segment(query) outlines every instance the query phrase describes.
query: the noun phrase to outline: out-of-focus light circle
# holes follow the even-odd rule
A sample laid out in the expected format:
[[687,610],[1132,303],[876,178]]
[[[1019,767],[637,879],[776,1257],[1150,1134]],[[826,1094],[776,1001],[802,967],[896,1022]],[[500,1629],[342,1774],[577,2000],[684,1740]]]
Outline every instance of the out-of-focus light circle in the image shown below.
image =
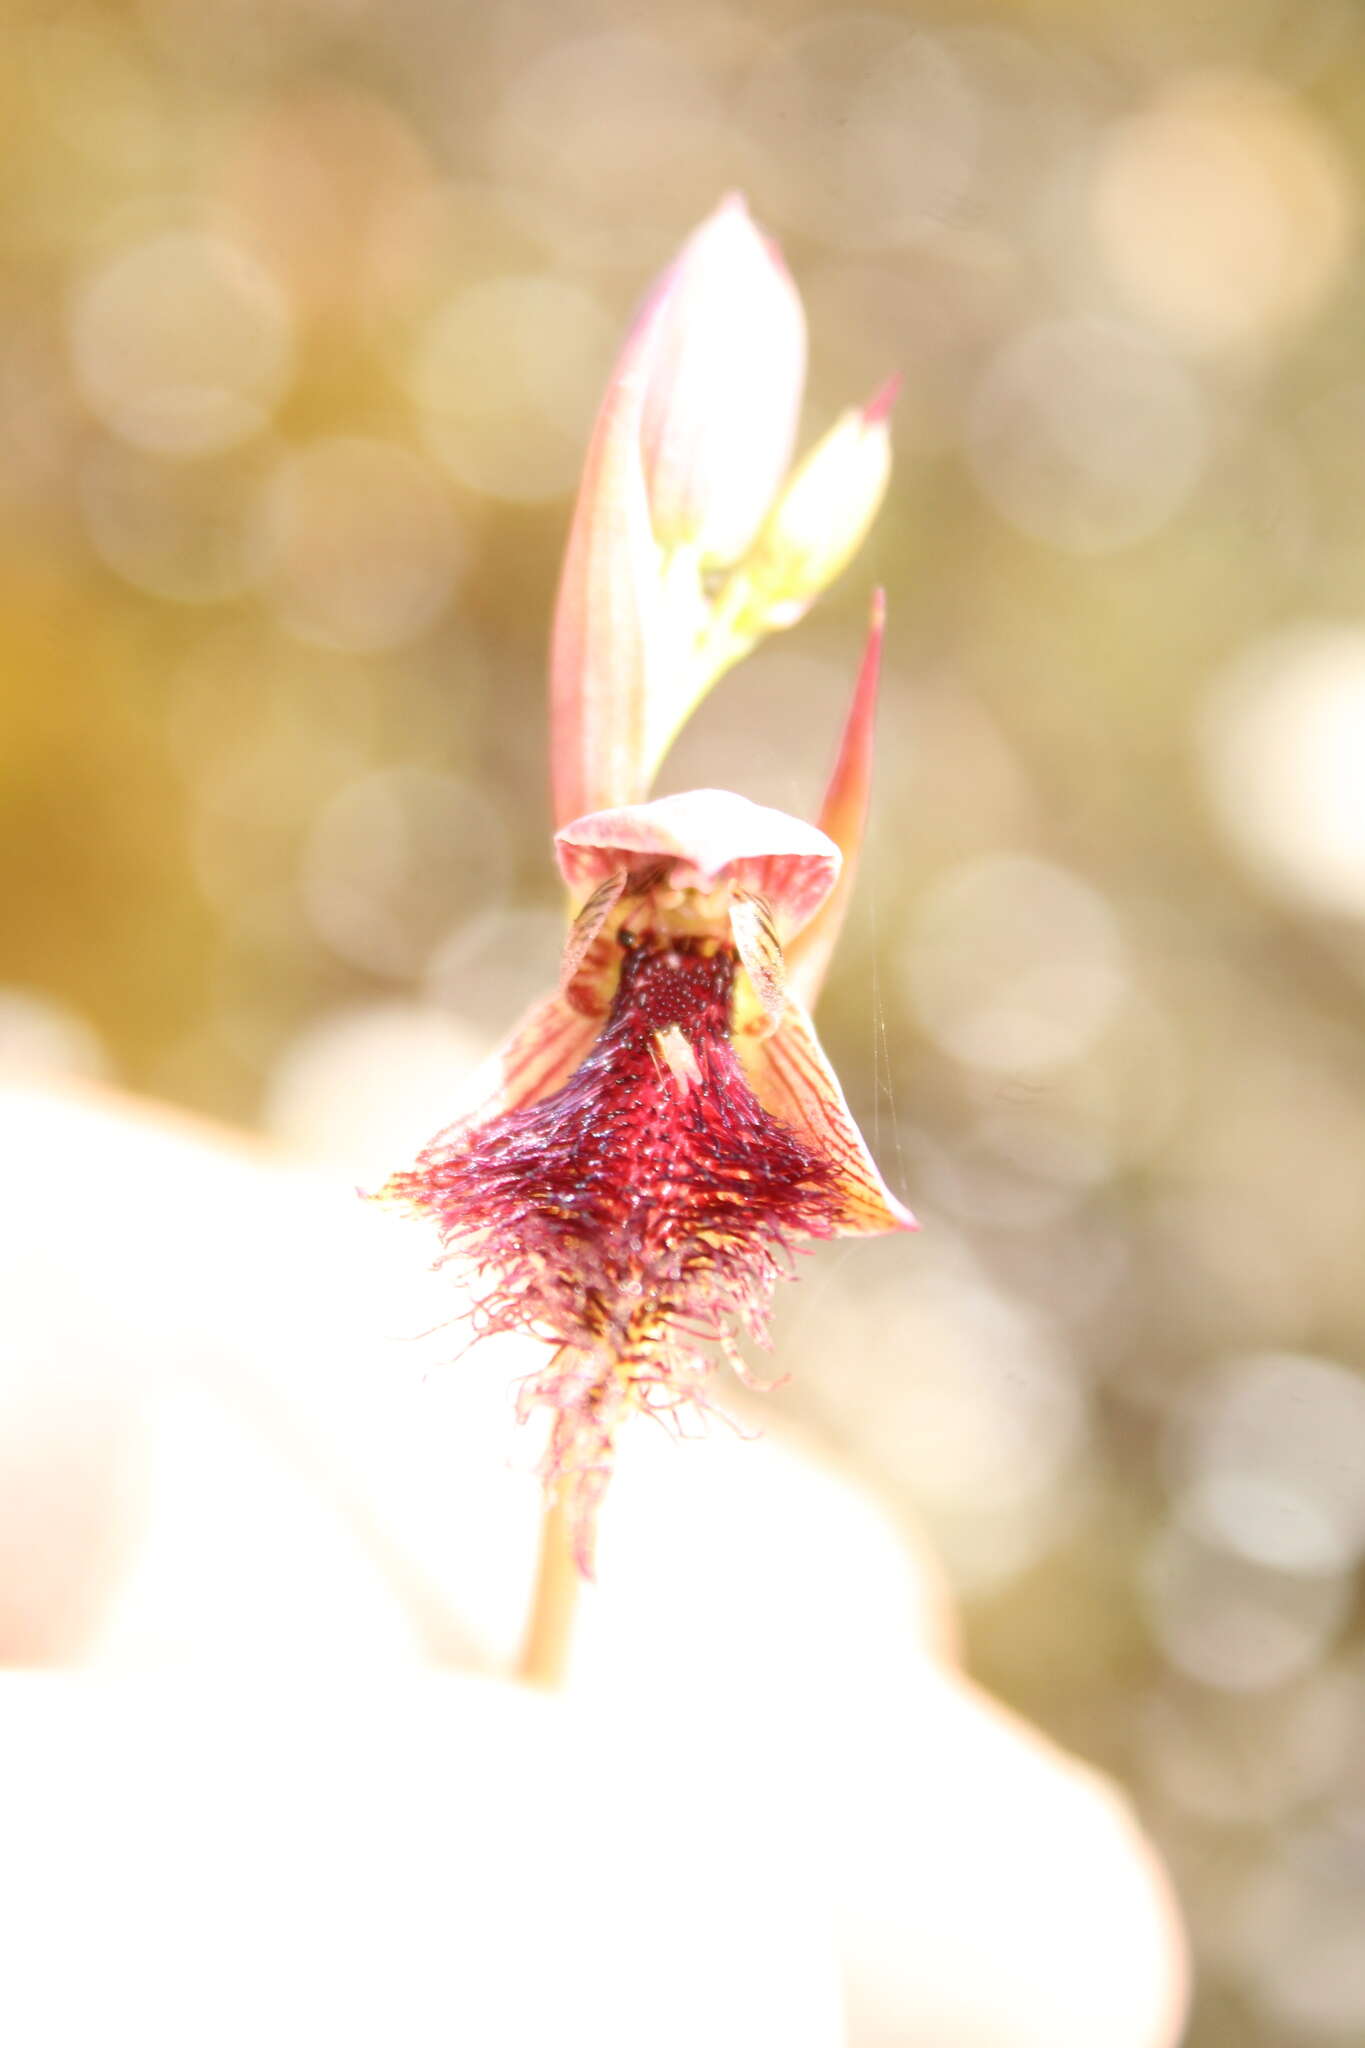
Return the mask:
[[[941,1231],[936,1261],[916,1271],[914,1284],[851,1285],[836,1277],[804,1307],[788,1339],[798,1356],[804,1351],[817,1388],[827,1367],[831,1411],[840,1428],[864,1420],[872,1458],[928,1524],[958,1586],[979,1590],[1001,1584],[1034,1560],[1055,1538],[1074,1502],[1071,1484],[1082,1468],[1088,1430],[1086,1388],[1057,1333],[1025,1304],[990,1284],[967,1254],[944,1244]],[[851,1384],[841,1365],[856,1358],[861,1368]]]
[[[978,1111],[973,1121],[958,1128],[949,1146],[924,1149],[919,1171],[935,1196],[957,1214],[1001,1228],[1036,1229],[1072,1210],[1120,1168],[1149,1160],[1171,1142],[1187,1099],[1180,1046],[1170,1020],[1135,989],[1085,1059],[1049,1075],[1045,1097],[1036,1090],[1001,1091],[998,1076],[986,1069],[976,1081]],[[1116,1268],[1073,1230],[1077,1279],[1103,1290]],[[1066,1284],[1067,1260],[1055,1251],[1050,1256],[1057,1303]]]
[[925,237],[916,246],[880,258],[839,253],[822,265],[802,265],[801,286],[811,333],[821,338],[821,358],[831,391],[870,395],[882,381],[887,363],[895,363],[903,378],[893,414],[897,460],[911,463],[958,447],[964,410],[976,382],[981,356],[997,343],[1001,321],[1009,317],[1011,285],[1004,264],[967,260],[947,238]]
[[1284,1822],[1309,1803],[1331,1795],[1356,1752],[1365,1699],[1360,1680],[1348,1670],[1330,1666],[1315,1673],[1307,1686],[1255,1701],[1175,1688],[1156,1691],[1143,1704],[1137,1729],[1145,1779],[1159,1788],[1162,1796],[1201,1821],[1243,1828]]
[[1290,1572],[1332,1572],[1342,1564],[1341,1533],[1323,1504],[1277,1478],[1254,1472],[1215,1469],[1198,1473],[1184,1490],[1179,1501],[1181,1516],[1201,1534],[1250,1560]]
[[42,114],[66,146],[115,176],[143,176],[163,170],[173,145],[175,101],[169,82],[154,69],[118,19],[83,6],[34,10],[28,21],[28,45],[16,65],[16,75],[26,76]]
[[1171,1451],[1183,1489],[1182,1507],[1211,1537],[1249,1559],[1289,1571],[1349,1571],[1365,1549],[1365,1377],[1327,1360],[1293,1353],[1273,1353],[1233,1361],[1201,1388],[1196,1402],[1175,1424]]
[[889,14],[847,12],[822,16],[795,31],[760,65],[742,103],[741,124],[783,166],[784,178],[774,183],[774,202],[792,223],[842,247],[867,250],[903,243],[952,213],[968,190],[976,158],[982,116],[970,76],[942,43]]
[[1047,1072],[1083,1055],[1117,1012],[1129,985],[1124,952],[1113,915],[1097,891],[1057,866],[1026,856],[994,855],[955,866],[930,887],[913,912],[901,971],[907,998],[923,1026],[946,1052],[973,1066],[1010,1073]]
[[431,167],[413,129],[391,103],[352,84],[310,73],[292,91],[266,97],[245,124],[220,169],[218,191],[228,214],[307,307],[375,309],[375,288],[404,279],[415,284],[409,265],[419,250],[426,255],[428,279],[441,258],[431,239],[437,190]]
[[1099,245],[1116,282],[1136,312],[1162,327],[1176,342],[1199,349],[1216,349],[1261,337],[1314,312],[1341,277],[1349,243],[1351,188],[1346,165],[1322,121],[1266,78],[1229,72],[1187,76],[1166,87],[1150,107],[1114,127],[1099,163],[1094,191],[1094,219]]
[[1190,1083],[1186,1049],[1172,1014],[1161,1008],[1143,991],[1133,988],[1094,1058],[1073,1072],[1055,1107],[1095,1133],[1112,1159],[1130,1165],[1152,1159],[1169,1144],[1178,1131],[1188,1107]]
[[1155,1288],[1176,1310],[1192,1347],[1208,1351],[1254,1340],[1267,1329],[1299,1328],[1313,1313],[1311,1284],[1298,1244],[1287,1242],[1269,1225],[1258,1185],[1244,1170],[1237,1184],[1194,1185],[1151,1200],[1148,1208],[1146,1253]]
[[1114,1168],[1097,1135],[1051,1112],[998,1104],[956,1135],[950,1148],[926,1155],[919,1170],[923,1186],[956,1215],[1004,1228],[1032,1229],[1050,1224],[1081,1202]]
[[[1275,1333],[1351,1320],[1360,1307],[1360,1248],[1365,1235],[1365,1100],[1330,1030],[1306,1022],[1309,1011],[1262,1004],[1256,982],[1234,975],[1220,983],[1221,1015],[1237,1019],[1236,1029],[1207,1039],[1190,1119],[1174,1150],[1175,1175],[1192,1192],[1203,1187],[1214,1200],[1194,1205],[1189,1241],[1172,1243],[1163,1286],[1191,1328],[1201,1328],[1220,1350],[1240,1351]],[[1279,1048],[1265,1041],[1284,1032]]]
[[129,584],[152,595],[184,603],[216,603],[240,596],[257,582],[263,565],[256,510],[261,484],[261,465],[254,448],[188,463],[170,461],[109,439],[90,449],[79,464],[77,487],[87,533],[100,558]]
[[317,933],[344,959],[378,974],[403,978],[420,973],[437,943],[462,919],[471,919],[499,904],[505,893],[509,859],[505,829],[495,806],[470,783],[422,768],[382,770],[351,783],[325,807],[310,836],[303,857],[301,884],[306,912]]
[[[888,699],[885,724],[894,744],[880,746],[879,774],[897,779],[890,800],[881,799],[889,813],[899,800],[914,810],[917,844],[925,849],[926,857],[943,865],[1029,837],[1039,823],[1038,795],[998,723],[975,694],[961,688],[953,676],[917,675],[914,689]],[[973,800],[964,805],[958,793],[970,787]],[[898,717],[904,734],[899,745],[894,745]]]
[[457,1112],[460,1092],[488,1044],[434,1009],[416,1004],[385,1003],[347,1007],[315,1019],[285,1047],[270,1070],[263,1111],[265,1129],[310,1158],[356,1175],[372,1187],[411,1158]]
[[1061,1364],[1041,1329],[1022,1308],[980,1283],[969,1292],[933,1291],[902,1337],[901,1356],[932,1360],[932,1369],[908,1376],[897,1449],[898,1470],[913,1479],[917,1494],[950,1506],[975,1496],[996,1508],[1026,1499],[1052,1479],[1081,1442],[1084,1414],[1078,1383]]
[[1350,1605],[1350,1577],[1336,1572],[1274,1570],[1229,1551],[1177,1520],[1158,1535],[1148,1551],[1143,1580],[1152,1629],[1165,1655],[1180,1672],[1200,1683],[1234,1693],[1258,1691],[1286,1683],[1315,1665],[1338,1633]]
[[1241,1959],[1246,1975],[1286,2041],[1320,2040],[1325,2048],[1357,2042],[1365,2030],[1365,1862],[1360,1851],[1365,1818],[1360,1805],[1341,1801],[1327,1814],[1279,1841],[1244,1897],[1239,1927]]
[[1202,730],[1205,783],[1220,822],[1239,852],[1271,883],[1320,910],[1355,917],[1365,916],[1365,625],[1319,626],[1298,628],[1261,641],[1233,668],[1213,695]]
[[193,456],[232,447],[265,426],[293,368],[293,328],[289,304],[269,274],[249,253],[221,236],[175,229],[154,235],[102,261],[79,281],[71,304],[69,338],[75,374],[86,402],[115,434],[141,448],[168,455]]
[[[572,37],[540,49],[489,110],[487,133],[491,169],[509,207],[526,219],[568,265],[602,261],[632,268],[658,260],[659,208],[678,187],[678,166],[688,166],[687,186],[700,191],[720,190],[733,177],[736,147],[743,147],[743,127],[725,118],[701,69],[687,60],[685,42],[611,30]],[[682,233],[689,221],[684,212],[673,225]],[[641,193],[651,194],[651,206],[641,206]]]
[[48,995],[12,986],[0,986],[0,1077],[7,1079],[104,1078],[109,1071],[108,1055],[98,1032],[82,1016]]
[[[731,691],[718,690],[709,697],[700,716],[688,721],[670,748],[662,772],[662,787],[670,792],[709,787],[742,790],[750,800],[801,816],[814,811],[828,770],[826,713],[832,728],[847,685],[846,664],[835,655],[816,653],[802,634],[775,634],[746,661]],[[905,758],[892,733],[896,710],[880,729],[883,757],[901,764]],[[793,705],[804,707],[800,720],[792,718]]]
[[988,368],[971,402],[967,430],[967,453],[974,476],[992,505],[1012,524],[1038,539],[1078,555],[1102,554],[1133,544],[1158,530],[1178,511],[1204,467],[1208,436],[1204,401],[1190,372],[1164,351],[1120,327],[1087,318],[1035,325],[1007,343]]
[[393,444],[355,437],[330,437],[282,459],[266,489],[261,516],[261,535],[271,596],[285,624],[302,639],[354,652],[374,652],[407,644],[429,630],[448,603],[463,565],[464,550],[440,479],[422,459]]
[[477,1034],[490,1032],[500,1038],[534,1002],[544,996],[557,980],[566,932],[561,909],[500,908],[459,926],[431,955],[422,985],[429,1000]]
[[308,763],[292,736],[284,745],[252,735],[212,756],[193,776],[188,848],[191,870],[204,899],[228,918],[255,916],[250,906],[264,907],[268,923],[276,922],[272,905],[284,891],[302,823]]
[[568,493],[576,481],[584,441],[614,342],[611,325],[595,301],[577,286],[548,276],[503,276],[469,286],[454,294],[420,332],[408,377],[427,443],[464,484],[484,494],[513,501],[536,502]]
[[323,797],[370,765],[381,713],[381,696],[392,680],[322,650],[304,650],[272,633],[269,622],[250,614],[219,625],[217,631],[199,635],[188,659],[171,671],[166,707],[167,736],[172,756],[187,779],[207,797],[218,773],[226,766],[228,789],[250,778],[253,762],[279,784],[291,784],[300,802]]

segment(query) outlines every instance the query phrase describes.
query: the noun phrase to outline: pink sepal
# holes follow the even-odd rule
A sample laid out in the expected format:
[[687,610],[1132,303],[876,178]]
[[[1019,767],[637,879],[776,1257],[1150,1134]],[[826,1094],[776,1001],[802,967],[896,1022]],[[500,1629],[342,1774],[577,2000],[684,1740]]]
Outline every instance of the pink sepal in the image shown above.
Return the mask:
[[574,514],[556,602],[550,657],[551,770],[554,817],[558,824],[606,804],[634,801],[647,787],[649,692],[672,683],[658,554],[652,530],[639,445],[646,379],[639,358],[648,346],[649,324],[659,310],[656,294],[619,366],[595,423]]
[[836,759],[819,815],[819,826],[839,847],[844,861],[838,881],[820,910],[787,951],[788,987],[808,1009],[814,1007],[847,913],[869,811],[873,763],[876,710],[885,619],[885,597],[880,588],[873,595],[868,636]]

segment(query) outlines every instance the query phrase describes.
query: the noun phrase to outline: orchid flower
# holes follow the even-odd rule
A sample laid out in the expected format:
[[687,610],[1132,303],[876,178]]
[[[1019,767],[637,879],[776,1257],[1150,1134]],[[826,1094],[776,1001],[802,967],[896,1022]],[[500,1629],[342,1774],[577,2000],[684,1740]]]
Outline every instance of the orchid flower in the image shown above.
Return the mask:
[[672,735],[721,672],[764,633],[796,619],[852,553],[884,490],[889,462],[885,396],[840,421],[783,488],[805,373],[801,306],[780,257],[732,197],[696,232],[648,297],[613,375],[589,448],[557,605],[550,669],[557,861],[570,895],[571,921],[558,989],[536,1005],[478,1076],[463,1111],[382,1194],[436,1223],[445,1255],[471,1279],[473,1335],[524,1331],[545,1344],[545,1363],[522,1384],[520,1411],[549,1410],[545,1481],[564,1508],[579,1569],[591,1575],[595,1521],[622,1422],[641,1411],[681,1423],[706,1400],[718,1356],[746,1376],[738,1336],[764,1343],[773,1286],[810,1241],[914,1227],[875,1167],[808,1016],[836,937],[867,812],[883,606],[878,592],[861,673],[818,826],[714,789],[648,800],[650,783]]

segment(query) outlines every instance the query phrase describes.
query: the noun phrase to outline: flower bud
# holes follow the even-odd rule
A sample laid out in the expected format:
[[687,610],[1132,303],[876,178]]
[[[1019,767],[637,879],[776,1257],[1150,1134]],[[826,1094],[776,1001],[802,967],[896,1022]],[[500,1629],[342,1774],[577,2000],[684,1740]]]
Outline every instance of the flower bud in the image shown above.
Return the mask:
[[649,326],[641,451],[653,529],[661,547],[692,549],[705,564],[729,565],[743,556],[768,512],[790,463],[804,383],[806,344],[804,315],[796,289],[775,245],[759,234],[740,195],[730,195],[690,237],[648,301],[640,322]]
[[847,410],[801,462],[768,518],[750,557],[737,572],[743,586],[742,623],[755,633],[794,624],[840,573],[859,546],[881,504],[889,479],[891,456],[888,416],[899,381],[894,379],[861,408]]

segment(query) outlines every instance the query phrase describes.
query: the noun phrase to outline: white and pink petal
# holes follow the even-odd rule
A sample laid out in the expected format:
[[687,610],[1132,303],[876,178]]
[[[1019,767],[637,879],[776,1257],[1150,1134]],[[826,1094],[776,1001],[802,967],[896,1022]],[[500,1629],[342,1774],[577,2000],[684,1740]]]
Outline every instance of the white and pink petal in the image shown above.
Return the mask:
[[783,935],[796,931],[816,913],[835,885],[842,864],[839,849],[827,835],[809,823],[723,790],[696,790],[586,815],[562,827],[555,836],[556,855],[563,877],[577,896],[586,895],[614,874],[665,869],[668,886],[707,893],[722,886],[766,899]]
[[842,1194],[837,1229],[840,1235],[876,1234],[918,1228],[910,1210],[888,1189],[851,1114],[837,1078],[821,1046],[811,1019],[799,1004],[790,1000],[779,1026],[767,1037],[750,1036],[737,1041],[748,1079],[757,1099],[771,1114],[796,1130],[835,1170]]

